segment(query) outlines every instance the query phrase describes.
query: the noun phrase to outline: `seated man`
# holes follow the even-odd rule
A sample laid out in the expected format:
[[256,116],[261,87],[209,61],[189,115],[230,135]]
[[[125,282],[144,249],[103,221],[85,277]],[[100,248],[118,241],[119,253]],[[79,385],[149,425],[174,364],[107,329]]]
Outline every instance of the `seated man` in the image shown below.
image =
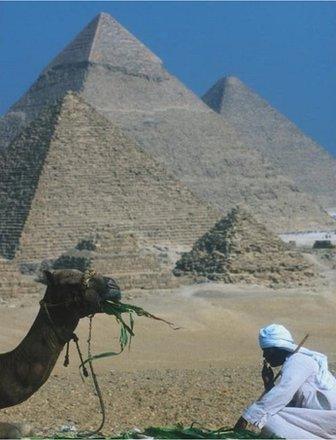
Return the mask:
[[280,379],[277,384],[273,383],[273,373],[271,368],[264,365],[262,374],[265,386],[265,393],[261,398],[246,409],[243,415],[236,424],[235,429],[244,429],[248,422],[259,428],[262,428],[262,433],[268,436],[277,436],[288,439],[336,438],[336,380],[328,369],[327,357],[320,353],[303,348],[293,353],[297,347],[289,331],[281,325],[273,324],[260,330],[259,341],[265,360],[273,367],[282,366]]

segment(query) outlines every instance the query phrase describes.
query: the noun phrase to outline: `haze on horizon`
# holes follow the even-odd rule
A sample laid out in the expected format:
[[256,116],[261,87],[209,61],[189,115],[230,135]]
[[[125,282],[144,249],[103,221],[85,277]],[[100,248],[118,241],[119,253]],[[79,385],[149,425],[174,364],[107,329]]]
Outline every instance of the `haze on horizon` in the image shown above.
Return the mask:
[[180,2],[0,2],[0,16],[3,69],[1,77],[2,87],[2,99],[0,105],[0,113],[4,114],[13,103],[28,89],[40,72],[51,60],[101,10],[109,13],[161,58],[167,69],[200,96],[223,75],[235,75],[295,123],[305,133],[336,156],[336,127],[335,102],[332,96],[336,86],[334,44],[336,40],[336,5],[332,3],[290,2],[279,3],[261,2]]

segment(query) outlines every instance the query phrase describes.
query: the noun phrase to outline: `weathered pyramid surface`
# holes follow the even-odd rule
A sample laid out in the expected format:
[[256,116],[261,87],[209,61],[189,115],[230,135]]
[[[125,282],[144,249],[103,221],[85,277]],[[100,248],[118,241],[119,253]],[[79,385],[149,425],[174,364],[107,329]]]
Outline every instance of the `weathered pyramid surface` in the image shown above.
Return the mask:
[[[163,167],[149,155],[138,147],[114,125],[109,122],[75,94],[69,93],[56,105],[46,108],[10,145],[0,163],[0,252],[5,259],[15,259],[20,265],[57,257],[75,246],[86,237],[99,235],[106,242],[110,239],[109,247],[105,243],[104,248],[112,248],[115,242],[115,254],[123,253],[123,248],[116,238],[126,241],[129,234],[135,234],[138,243],[124,260],[123,273],[140,273],[132,254],[141,252],[146,255],[145,245],[190,246],[199,233],[205,231],[214,220],[220,217],[219,212],[198,199],[190,190],[165,171]],[[150,264],[145,264],[146,259],[142,258],[142,271],[150,273],[155,264],[152,255]],[[113,259],[106,257],[106,262],[112,274],[115,267]]]
[[314,275],[311,264],[306,262],[300,254],[291,250],[287,250],[283,242],[274,234],[264,226],[258,222],[246,211],[240,208],[234,208],[227,216],[221,220],[195,243],[191,252],[185,253],[177,263],[174,272],[177,276],[189,274],[197,278],[201,276],[213,280],[229,283],[237,283],[241,282],[271,285],[299,285],[310,284]]
[[67,65],[82,63],[97,63],[130,75],[143,76],[157,80],[161,79],[165,76],[161,60],[144,46],[144,45],[123,28],[115,19],[107,14],[101,13],[91,23],[46,67],[45,72],[53,69],[62,68]]
[[243,143],[248,147],[260,151],[282,174],[287,175],[293,179],[299,189],[315,196],[324,207],[336,207],[336,159],[305,134],[293,123],[270,105],[256,93],[250,89],[237,78],[233,77],[223,77],[203,96],[203,101],[211,108],[220,114],[231,124],[235,127]]
[[36,117],[44,106],[54,102],[63,96],[70,90],[80,92],[85,96],[86,100],[107,116],[113,111],[121,112],[125,111],[133,113],[138,111],[151,113],[158,107],[163,111],[169,106],[185,107],[198,101],[198,106],[209,112],[207,107],[182,85],[166,72],[160,59],[148,49],[109,15],[105,13],[101,13],[89,23],[61,53],[45,68],[36,81],[22,98],[11,107],[0,123],[0,147],[4,148],[19,131],[25,125]]
[[74,40],[67,48],[51,62],[24,96],[9,111],[0,124],[0,137],[5,144],[19,132],[24,124],[34,119],[46,105],[65,95],[68,90],[76,91],[99,112],[118,125],[140,146],[161,162],[176,177],[184,182],[198,195],[225,213],[238,203],[246,204],[260,221],[266,221],[277,231],[286,231],[332,227],[334,223],[330,218],[312,198],[298,191],[292,180],[281,175],[255,151],[247,148],[239,141],[235,130],[175,78],[166,71],[159,59],[107,14],[99,14]]
[[101,273],[112,273],[120,285],[125,289],[136,287],[140,287],[146,289],[171,287],[177,283],[172,274],[172,263],[165,253],[155,252],[134,233],[111,228],[98,229],[95,236],[88,237],[82,240],[73,248],[63,253],[57,259],[47,259],[37,263],[21,264],[21,272],[38,275],[44,269],[76,268],[83,271],[89,269],[94,269]]

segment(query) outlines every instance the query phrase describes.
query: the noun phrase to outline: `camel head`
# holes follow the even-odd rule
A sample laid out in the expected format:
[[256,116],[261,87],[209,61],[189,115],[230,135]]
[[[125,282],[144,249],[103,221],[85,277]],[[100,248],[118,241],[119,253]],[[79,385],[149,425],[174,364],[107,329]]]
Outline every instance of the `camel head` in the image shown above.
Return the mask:
[[62,270],[46,271],[43,272],[43,279],[39,280],[48,286],[44,297],[42,301],[54,315],[61,315],[64,317],[70,313],[73,317],[82,318],[97,313],[102,312],[102,303],[107,300],[118,302],[121,298],[121,293],[119,287],[113,278],[103,276],[93,271],[82,272],[76,269],[60,269]]

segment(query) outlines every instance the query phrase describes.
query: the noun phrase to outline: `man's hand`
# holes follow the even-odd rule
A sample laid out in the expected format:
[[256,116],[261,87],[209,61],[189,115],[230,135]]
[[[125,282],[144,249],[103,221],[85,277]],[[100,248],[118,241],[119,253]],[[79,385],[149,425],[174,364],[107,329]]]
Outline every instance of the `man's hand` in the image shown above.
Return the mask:
[[266,391],[268,391],[273,388],[274,384],[274,373],[272,369],[264,359],[264,361],[263,368],[261,373],[264,385]]
[[245,429],[248,423],[243,417],[240,417],[236,423],[234,427],[234,431],[236,431]]

